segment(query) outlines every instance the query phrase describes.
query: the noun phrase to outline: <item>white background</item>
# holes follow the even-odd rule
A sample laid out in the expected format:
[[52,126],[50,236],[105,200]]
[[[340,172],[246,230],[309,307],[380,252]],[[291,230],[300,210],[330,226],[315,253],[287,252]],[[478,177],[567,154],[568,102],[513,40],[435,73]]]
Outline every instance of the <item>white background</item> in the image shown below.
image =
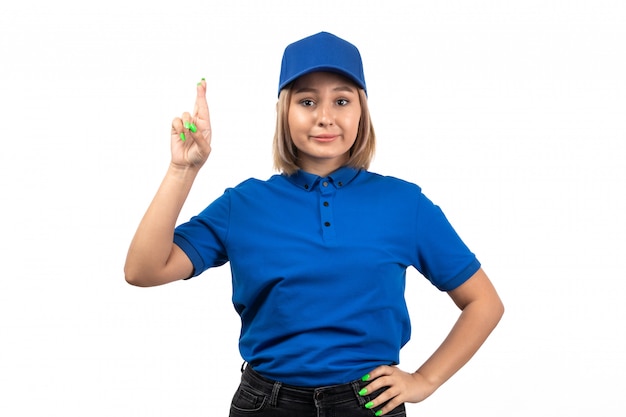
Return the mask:
[[[193,280],[147,290],[126,285],[122,270],[129,242],[166,169],[169,158],[170,119],[192,108],[196,82],[206,76],[214,133],[213,150],[180,217],[184,221],[230,187],[251,176],[264,179],[272,175],[271,152],[280,56],[288,43],[325,29],[357,44],[363,56],[371,110],[380,146],[371,170],[415,182],[442,207],[467,244],[476,252],[508,308],[500,325],[474,359],[426,402],[408,406],[409,415],[554,416],[623,415],[626,362],[624,290],[626,113],[626,4],[621,0],[429,1],[274,1],[81,2],[7,1],[0,6],[0,201],[0,416],[225,416],[239,377],[238,319],[230,303],[229,266],[213,270]],[[414,325],[412,341],[403,349],[401,368],[414,371],[442,340],[458,313],[450,300],[410,270],[407,294]]]

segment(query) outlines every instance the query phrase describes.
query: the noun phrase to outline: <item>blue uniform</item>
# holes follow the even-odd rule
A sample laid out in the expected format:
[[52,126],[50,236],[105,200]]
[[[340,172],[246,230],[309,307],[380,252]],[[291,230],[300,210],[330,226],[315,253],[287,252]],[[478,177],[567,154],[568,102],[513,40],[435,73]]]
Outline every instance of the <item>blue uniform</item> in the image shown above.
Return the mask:
[[228,190],[198,215],[175,229],[174,241],[193,262],[195,277],[210,268],[230,262],[233,288],[233,305],[243,321],[239,345],[242,357],[262,376],[288,384],[302,386],[326,386],[356,380],[376,366],[398,364],[400,348],[409,341],[411,330],[409,317],[404,297],[406,268],[412,266],[442,291],[452,290],[470,278],[480,267],[480,263],[459,237],[438,207],[425,196],[417,185],[402,180],[344,166],[325,178],[302,171],[290,176],[277,174],[266,181],[250,179]]

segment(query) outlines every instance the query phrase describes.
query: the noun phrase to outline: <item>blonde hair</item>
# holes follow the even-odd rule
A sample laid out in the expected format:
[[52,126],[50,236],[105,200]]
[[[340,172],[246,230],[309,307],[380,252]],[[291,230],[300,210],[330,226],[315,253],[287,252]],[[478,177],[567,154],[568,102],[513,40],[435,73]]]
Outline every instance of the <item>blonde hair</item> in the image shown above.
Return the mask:
[[[298,162],[298,151],[292,140],[288,123],[288,115],[292,92],[291,86],[288,86],[280,91],[277,107],[277,115],[276,128],[273,141],[273,157],[275,169],[288,175],[291,175],[299,169]],[[357,135],[355,142],[350,150],[350,157],[346,164],[348,166],[359,169],[367,169],[373,158],[375,150],[375,134],[371,119],[367,102],[367,97],[364,90],[359,88],[358,92],[361,108],[361,115]]]

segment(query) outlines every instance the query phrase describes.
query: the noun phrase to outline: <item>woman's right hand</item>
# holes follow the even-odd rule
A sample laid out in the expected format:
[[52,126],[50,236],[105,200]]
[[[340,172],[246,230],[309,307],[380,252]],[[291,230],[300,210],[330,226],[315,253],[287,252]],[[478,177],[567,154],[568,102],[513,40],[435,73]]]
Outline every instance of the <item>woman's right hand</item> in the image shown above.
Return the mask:
[[181,117],[174,118],[172,122],[171,137],[171,141],[172,165],[180,168],[200,168],[206,162],[211,150],[210,142],[212,133],[211,128],[208,104],[206,98],[206,81],[203,79],[197,86],[197,94],[193,114],[187,112],[183,113]]
[[195,269],[189,257],[173,241],[173,235],[178,217],[199,170],[210,154],[211,129],[208,106],[206,99],[206,83],[203,79],[197,86],[197,94],[193,114],[186,112],[172,121],[171,138],[171,163],[157,192],[140,223],[129,248],[124,269],[126,279],[130,284],[140,286],[155,286],[190,277]]

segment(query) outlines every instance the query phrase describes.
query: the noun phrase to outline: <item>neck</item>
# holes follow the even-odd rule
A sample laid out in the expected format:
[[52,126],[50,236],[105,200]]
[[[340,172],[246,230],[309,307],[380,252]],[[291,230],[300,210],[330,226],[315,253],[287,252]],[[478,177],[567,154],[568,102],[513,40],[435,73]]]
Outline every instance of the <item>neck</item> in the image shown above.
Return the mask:
[[300,169],[309,173],[317,175],[321,177],[326,177],[333,172],[346,165],[349,158],[346,154],[346,157],[341,159],[319,159],[315,160],[303,159],[300,160],[298,165]]
[[322,177],[326,177],[340,168],[344,165],[334,165],[326,166],[312,165],[308,164],[306,165],[300,166],[300,169],[306,172]]

